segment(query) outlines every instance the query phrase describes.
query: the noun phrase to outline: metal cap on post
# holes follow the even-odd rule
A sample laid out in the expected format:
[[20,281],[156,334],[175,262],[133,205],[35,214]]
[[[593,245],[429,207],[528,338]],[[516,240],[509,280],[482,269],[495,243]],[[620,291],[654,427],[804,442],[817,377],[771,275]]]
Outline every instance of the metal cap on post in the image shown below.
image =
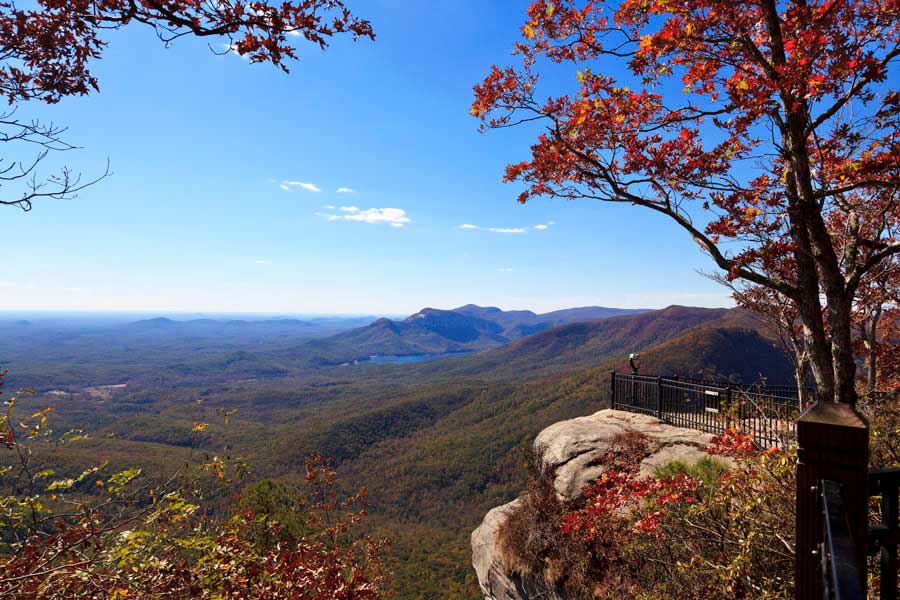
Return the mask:
[[[839,483],[843,491],[850,531],[856,550],[856,560],[861,573],[865,573],[865,565],[867,534],[868,480],[868,423],[852,406],[840,403],[817,403],[801,415],[797,423],[798,456],[796,506],[796,520],[795,599],[800,600],[817,600],[823,597],[823,582],[819,567],[818,546],[823,540],[823,521],[818,502],[819,482],[826,479]],[[862,581],[863,590],[866,582]]]

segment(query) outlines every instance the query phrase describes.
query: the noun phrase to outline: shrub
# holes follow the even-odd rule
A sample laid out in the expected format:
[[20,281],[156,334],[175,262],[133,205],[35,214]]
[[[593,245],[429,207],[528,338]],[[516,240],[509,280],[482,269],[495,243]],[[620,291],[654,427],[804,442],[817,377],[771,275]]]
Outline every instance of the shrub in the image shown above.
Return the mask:
[[[754,450],[749,437],[731,429],[715,439],[708,457],[691,466],[677,461],[660,467],[653,477],[638,478],[639,463],[646,455],[646,439],[634,432],[615,440],[609,452],[600,461],[608,467],[598,480],[585,488],[582,500],[568,504],[558,500],[553,484],[554,474],[538,460],[532,460],[533,472],[530,486],[500,532],[498,542],[505,565],[514,571],[572,599],[622,598],[789,598],[793,592],[794,471],[796,460],[794,452]],[[733,464],[729,470],[719,456]]]
[[[68,476],[55,473],[64,449],[84,434],[76,431],[57,434],[48,425],[51,408],[40,410],[24,420],[14,413],[21,393],[6,400],[6,412],[0,419],[0,439],[9,452],[0,467],[0,518],[4,519],[0,547],[0,598],[39,599],[155,599],[214,598],[218,600],[256,598],[303,600],[377,600],[385,580],[381,561],[386,544],[357,534],[358,523],[366,516],[365,489],[348,498],[339,498],[335,490],[335,474],[329,462],[315,454],[306,459],[306,486],[295,495],[281,485],[261,484],[251,488],[240,503],[231,503],[221,518],[210,508],[210,498],[233,497],[246,472],[241,463],[226,456],[209,456],[189,450],[183,465],[163,482],[148,481],[137,468],[112,472],[105,463]],[[207,429],[207,424],[198,422],[192,427],[198,435]]]

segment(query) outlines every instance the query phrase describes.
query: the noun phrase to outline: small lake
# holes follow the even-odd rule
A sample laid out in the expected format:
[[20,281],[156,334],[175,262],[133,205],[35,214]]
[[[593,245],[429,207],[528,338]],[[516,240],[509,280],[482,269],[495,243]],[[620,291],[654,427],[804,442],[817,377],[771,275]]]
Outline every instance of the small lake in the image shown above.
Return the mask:
[[381,365],[398,364],[405,364],[425,362],[463,356],[470,353],[470,351],[464,351],[460,352],[455,352],[436,354],[398,355],[372,355],[369,359],[356,361],[356,364],[377,364]]

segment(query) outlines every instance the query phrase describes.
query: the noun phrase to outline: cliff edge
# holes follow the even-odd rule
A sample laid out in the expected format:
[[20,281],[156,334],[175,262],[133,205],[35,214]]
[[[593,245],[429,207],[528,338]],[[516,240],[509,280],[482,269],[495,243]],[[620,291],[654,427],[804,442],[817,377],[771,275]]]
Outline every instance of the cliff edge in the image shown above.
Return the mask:
[[[607,409],[590,415],[560,422],[546,428],[535,439],[534,446],[541,453],[545,466],[555,470],[554,486],[559,499],[572,502],[579,498],[583,487],[600,476],[607,467],[601,462],[607,454],[614,439],[630,430],[642,433],[648,440],[647,453],[640,466],[640,475],[651,476],[657,467],[676,460],[691,464],[706,456],[705,448],[711,444],[712,436],[698,431],[667,425],[654,417]],[[482,523],[472,534],[473,565],[486,600],[532,600],[538,597],[550,600],[566,600],[563,596],[548,594],[546,588],[505,568],[496,546],[498,532],[504,525],[508,516],[517,506],[519,499],[488,511]]]

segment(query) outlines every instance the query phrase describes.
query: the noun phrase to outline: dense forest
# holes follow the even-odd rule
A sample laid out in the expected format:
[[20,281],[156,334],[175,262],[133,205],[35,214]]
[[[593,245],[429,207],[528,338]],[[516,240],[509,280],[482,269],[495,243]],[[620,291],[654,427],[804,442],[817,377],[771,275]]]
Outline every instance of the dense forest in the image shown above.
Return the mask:
[[[526,483],[520,452],[541,429],[557,421],[593,412],[606,406],[610,371],[623,365],[629,351],[643,352],[646,371],[751,381],[765,375],[771,381],[790,382],[791,365],[760,321],[740,310],[672,308],[559,325],[485,351],[416,364],[314,365],[298,352],[312,335],[320,348],[360,332],[355,321],[302,326],[292,321],[222,325],[151,320],[79,328],[50,323],[9,321],[0,325],[7,333],[0,355],[10,372],[7,387],[35,386],[37,394],[26,399],[28,409],[51,405],[56,409],[51,417],[61,430],[78,426],[90,436],[68,447],[65,470],[75,473],[105,459],[111,464],[139,466],[160,479],[191,452],[233,453],[250,466],[244,489],[269,479],[290,487],[302,484],[304,458],[315,450],[334,460],[343,493],[365,485],[371,505],[368,531],[393,543],[388,566],[393,573],[391,598],[478,598],[467,537],[487,510],[514,497]],[[194,428],[197,422],[210,423],[201,433]]]

